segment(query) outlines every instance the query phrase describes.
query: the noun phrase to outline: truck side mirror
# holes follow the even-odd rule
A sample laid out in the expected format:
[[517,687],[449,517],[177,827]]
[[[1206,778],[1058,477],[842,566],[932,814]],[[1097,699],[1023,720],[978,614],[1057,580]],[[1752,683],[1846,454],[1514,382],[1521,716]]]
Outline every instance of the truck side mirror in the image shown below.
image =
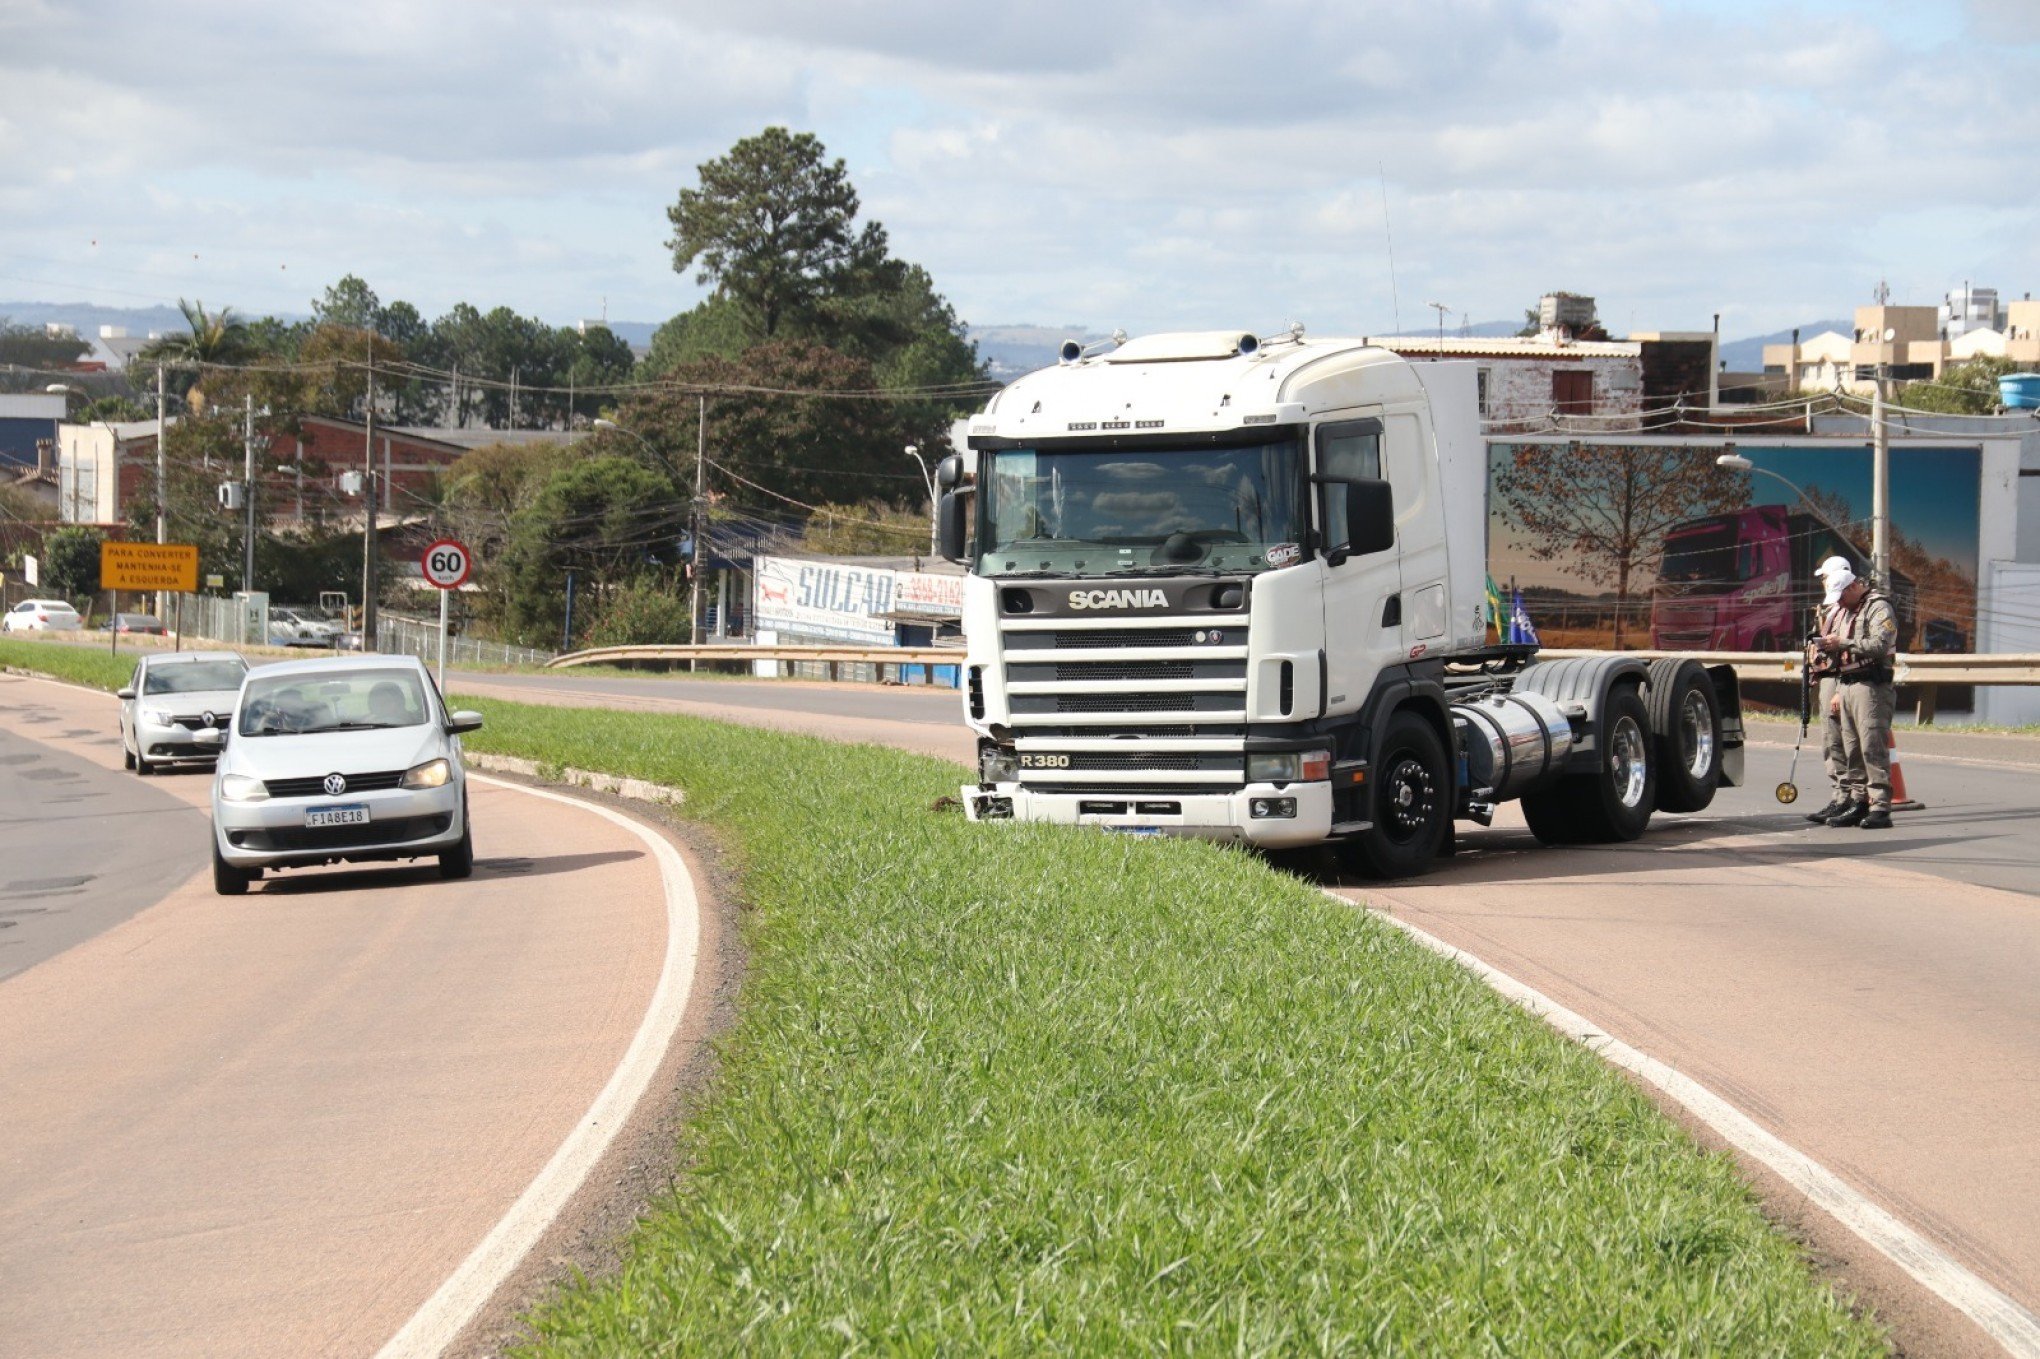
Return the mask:
[[1369,480],[1350,481],[1345,487],[1345,506],[1348,535],[1347,549],[1353,555],[1366,555],[1387,550],[1395,544],[1394,510],[1392,488],[1387,480]]
[[943,491],[953,491],[960,485],[963,475],[963,463],[960,455],[952,454],[942,459],[937,466],[935,474],[936,486]]
[[966,555],[967,524],[966,520],[967,500],[961,493],[952,490],[943,493],[939,500],[938,519],[938,544],[941,557],[952,562],[961,562]]

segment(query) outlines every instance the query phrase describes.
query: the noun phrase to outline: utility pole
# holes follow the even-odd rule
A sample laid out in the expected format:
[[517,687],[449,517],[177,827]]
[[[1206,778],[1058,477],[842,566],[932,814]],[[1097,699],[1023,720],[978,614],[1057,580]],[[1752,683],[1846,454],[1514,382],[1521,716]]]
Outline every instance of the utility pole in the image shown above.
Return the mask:
[[[701,576],[709,557],[704,540],[705,516],[704,485],[705,457],[705,418],[706,402],[705,394],[698,398],[697,460],[691,533],[692,557],[690,576],[690,646],[699,646]],[[690,671],[697,669],[697,663],[690,659]]]
[[1445,334],[1446,319],[1450,308],[1445,304],[1433,301],[1425,304],[1438,312],[1438,335],[1441,357],[1443,352],[1443,345]]
[[1891,588],[1889,477],[1889,444],[1885,405],[1885,385],[1887,370],[1880,347],[1880,358],[1877,365],[1871,415],[1873,443],[1873,543],[1872,562],[1873,582],[1877,589],[1888,592]]
[[375,389],[373,362],[373,341],[371,337],[369,348],[367,371],[365,474],[363,486],[364,523],[364,549],[361,639],[363,653],[377,650],[376,641],[377,626],[378,504],[374,448]]
[[[158,544],[167,542],[167,521],[166,398],[164,365],[159,361],[156,376],[156,406],[155,539]],[[157,595],[157,618],[163,618],[168,593],[159,591]]]
[[244,421],[244,553],[242,591],[247,594],[253,592],[256,529],[257,521],[255,503],[256,495],[255,456],[252,418],[252,393],[245,396]]

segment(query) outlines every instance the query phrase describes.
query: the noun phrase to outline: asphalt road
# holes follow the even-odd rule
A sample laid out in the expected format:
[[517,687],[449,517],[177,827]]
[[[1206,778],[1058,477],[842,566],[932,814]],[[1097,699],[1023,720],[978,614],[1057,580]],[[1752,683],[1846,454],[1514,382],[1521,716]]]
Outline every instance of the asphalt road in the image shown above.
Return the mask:
[[[0,729],[0,981],[126,919],[159,899],[169,887],[205,866],[205,813],[169,790],[118,770],[118,737],[107,722],[67,725],[61,713],[45,701],[47,685],[0,675],[0,709],[9,715]],[[18,733],[26,732],[114,752],[115,768]]]
[[[216,897],[204,865],[206,777],[121,775],[111,698],[41,681],[9,680],[0,692],[0,753],[35,756],[0,775],[1,816],[45,788],[77,799],[26,822],[33,857],[9,877],[21,881],[91,876],[76,905],[110,881],[155,883],[39,939],[45,957],[0,983],[0,1353],[45,1356],[128,1354],[256,1355],[374,1353],[460,1265],[579,1127],[631,1045],[655,992],[668,947],[664,881],[643,840],[593,812],[490,783],[471,785],[478,863],[472,880],[444,883],[432,866],[301,871],[262,881],[247,897]],[[145,828],[156,820],[191,833],[187,843]]]
[[[1325,855],[1290,856],[1281,863],[1374,909],[1395,913],[1526,982],[1641,1050],[1685,1071],[1949,1250],[1970,1269],[2029,1308],[2040,1310],[2040,890],[2040,740],[1901,731],[1901,759],[1911,794],[1926,804],[1885,833],[1812,827],[1801,814],[1826,800],[1817,743],[1799,757],[1797,808],[1774,801],[1791,759],[1792,727],[1756,725],[1745,787],[1724,791],[1705,814],[1661,818],[1641,841],[1616,847],[1541,847],[1508,807],[1491,829],[1463,828],[1460,853],[1423,878],[1390,886],[1342,882]],[[478,675],[453,681],[464,693],[697,714],[910,747],[967,763],[973,747],[952,692],[780,682]],[[1931,1353],[1969,1347],[1981,1337],[1934,1302],[1913,1341]],[[1866,1277],[1890,1267],[1850,1238]]]

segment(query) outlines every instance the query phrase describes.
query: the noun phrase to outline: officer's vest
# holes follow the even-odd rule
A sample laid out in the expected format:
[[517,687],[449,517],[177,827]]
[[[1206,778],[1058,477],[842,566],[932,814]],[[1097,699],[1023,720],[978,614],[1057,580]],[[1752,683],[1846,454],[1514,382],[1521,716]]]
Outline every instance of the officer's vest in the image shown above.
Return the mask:
[[[1889,656],[1882,659],[1869,659],[1852,652],[1844,652],[1840,669],[1841,676],[1846,679],[1868,679],[1874,682],[1889,682],[1895,657]],[[1868,626],[1874,604],[1883,604],[1887,615],[1896,626],[1895,611],[1886,595],[1873,588],[1867,592],[1849,621],[1843,639],[1850,642],[1870,640]]]

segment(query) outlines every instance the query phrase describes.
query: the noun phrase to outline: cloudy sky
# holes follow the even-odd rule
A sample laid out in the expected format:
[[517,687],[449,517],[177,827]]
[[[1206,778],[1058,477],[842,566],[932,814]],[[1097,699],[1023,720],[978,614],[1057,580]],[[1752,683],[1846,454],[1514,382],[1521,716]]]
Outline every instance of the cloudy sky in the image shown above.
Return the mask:
[[1307,322],[1318,333],[1430,329],[1436,301],[1480,321],[1515,316],[1553,287],[1593,293],[1613,330],[1705,328],[1718,309],[1732,338],[1847,312],[1887,278],[1899,301],[1929,302],[1967,278],[2017,297],[2040,283],[2040,1],[2001,0],[1036,0],[996,7],[948,0],[741,0],[740,4],[398,0],[331,3],[0,0],[0,297],[137,306],[189,296],[250,311],[293,310],[346,271],[434,315],[461,299],[548,317],[657,321],[693,303],[699,288],[672,270],[664,211],[699,163],[772,122],[814,132],[847,163],[866,209],[974,323],[1150,328]]

